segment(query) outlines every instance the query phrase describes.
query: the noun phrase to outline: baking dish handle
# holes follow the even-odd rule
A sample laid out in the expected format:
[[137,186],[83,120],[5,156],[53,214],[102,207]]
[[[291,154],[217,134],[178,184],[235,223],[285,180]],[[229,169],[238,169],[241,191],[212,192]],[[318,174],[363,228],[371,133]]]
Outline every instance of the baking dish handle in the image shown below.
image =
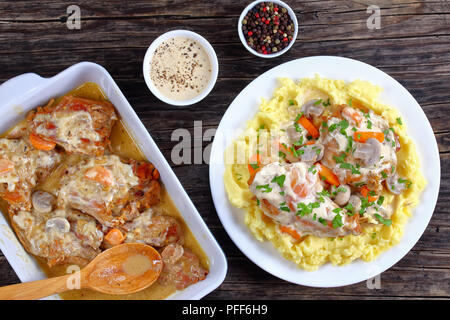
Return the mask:
[[23,95],[35,90],[45,83],[48,79],[43,78],[35,73],[27,73],[15,77],[8,80],[0,85],[0,105],[4,105],[9,103],[12,100]]

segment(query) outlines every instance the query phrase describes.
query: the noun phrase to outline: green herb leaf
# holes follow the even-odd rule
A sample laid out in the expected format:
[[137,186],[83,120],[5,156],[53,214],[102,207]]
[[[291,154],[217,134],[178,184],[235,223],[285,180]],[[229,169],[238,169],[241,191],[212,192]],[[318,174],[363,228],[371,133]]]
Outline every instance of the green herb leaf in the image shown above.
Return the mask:
[[333,229],[334,227],[335,229],[340,227],[343,226],[342,217],[338,212],[333,219],[332,222]]
[[260,185],[256,186],[256,189],[262,189],[263,194],[264,193],[267,193],[272,191],[272,187],[271,189],[268,184],[264,185]]
[[273,183],[277,183],[280,187],[281,188],[283,187],[286,176],[285,175],[281,175],[279,176],[275,176],[272,180],[271,182]]
[[374,214],[374,215],[380,223],[385,224],[383,225],[390,226],[392,224],[392,220],[388,219],[384,219],[381,215],[377,214]]

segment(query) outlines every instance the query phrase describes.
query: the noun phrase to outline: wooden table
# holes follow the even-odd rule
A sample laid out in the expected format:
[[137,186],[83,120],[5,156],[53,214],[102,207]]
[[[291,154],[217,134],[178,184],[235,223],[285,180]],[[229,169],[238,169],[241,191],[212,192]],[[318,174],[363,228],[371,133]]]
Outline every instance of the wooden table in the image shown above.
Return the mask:
[[[222,116],[234,97],[252,80],[265,71],[284,62],[301,57],[320,55],[336,55],[357,59],[377,67],[391,75],[406,87],[418,101],[427,115],[434,129],[441,153],[442,179],[438,203],[432,219],[423,236],[410,253],[393,267],[381,275],[381,290],[368,289],[365,282],[341,288],[327,289],[302,287],[282,281],[260,269],[245,257],[232,242],[223,228],[214,209],[209,188],[208,165],[173,165],[173,169],[226,254],[229,265],[227,277],[221,286],[205,298],[210,299],[335,299],[406,298],[425,299],[450,298],[450,292],[450,130],[447,126],[450,121],[450,2],[446,0],[424,1],[398,0],[348,1],[299,1],[287,0],[295,11],[299,21],[299,35],[292,49],[283,56],[273,59],[259,59],[249,54],[240,43],[237,32],[238,17],[248,1],[231,0],[221,1],[202,0],[196,1],[112,1],[102,4],[96,1],[0,1],[0,83],[16,75],[28,72],[35,72],[43,76],[51,76],[80,61],[91,61],[103,65],[111,74],[169,161],[171,150],[178,141],[171,141],[171,132],[177,128],[187,128],[192,134],[194,121],[202,120],[204,130],[217,127]],[[219,78],[211,94],[201,102],[190,107],[176,108],[160,102],[147,89],[142,74],[142,62],[146,49],[155,38],[164,32],[178,28],[189,29],[199,33],[210,41],[217,53],[220,65]],[[81,9],[81,30],[69,30],[66,25],[67,16],[66,7],[76,3]],[[381,30],[368,30],[366,21],[370,15],[366,11],[369,3],[381,6]],[[0,253],[0,285],[12,284],[19,281],[4,257]]]

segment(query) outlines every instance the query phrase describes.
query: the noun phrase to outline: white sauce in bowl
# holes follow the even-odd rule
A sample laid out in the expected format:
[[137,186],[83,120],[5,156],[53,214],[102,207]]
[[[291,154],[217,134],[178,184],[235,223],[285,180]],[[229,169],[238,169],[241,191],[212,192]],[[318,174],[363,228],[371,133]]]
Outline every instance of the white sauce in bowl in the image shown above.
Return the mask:
[[211,79],[212,73],[212,66],[208,55],[205,49],[196,41],[192,39],[184,37],[173,37],[161,43],[156,49],[150,62],[150,76],[151,80],[155,86],[162,94],[168,98],[179,101],[188,100],[194,98],[203,92],[207,87]]

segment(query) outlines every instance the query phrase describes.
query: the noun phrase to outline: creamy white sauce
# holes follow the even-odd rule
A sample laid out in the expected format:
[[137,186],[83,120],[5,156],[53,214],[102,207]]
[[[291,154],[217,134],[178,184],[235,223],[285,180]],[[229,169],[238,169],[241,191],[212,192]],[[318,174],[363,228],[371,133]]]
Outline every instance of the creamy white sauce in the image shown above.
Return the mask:
[[205,90],[211,80],[212,70],[210,59],[206,51],[197,41],[183,37],[175,37],[165,41],[156,48],[151,63],[150,77],[156,88],[165,96],[171,99],[178,100],[188,100],[197,96]]

